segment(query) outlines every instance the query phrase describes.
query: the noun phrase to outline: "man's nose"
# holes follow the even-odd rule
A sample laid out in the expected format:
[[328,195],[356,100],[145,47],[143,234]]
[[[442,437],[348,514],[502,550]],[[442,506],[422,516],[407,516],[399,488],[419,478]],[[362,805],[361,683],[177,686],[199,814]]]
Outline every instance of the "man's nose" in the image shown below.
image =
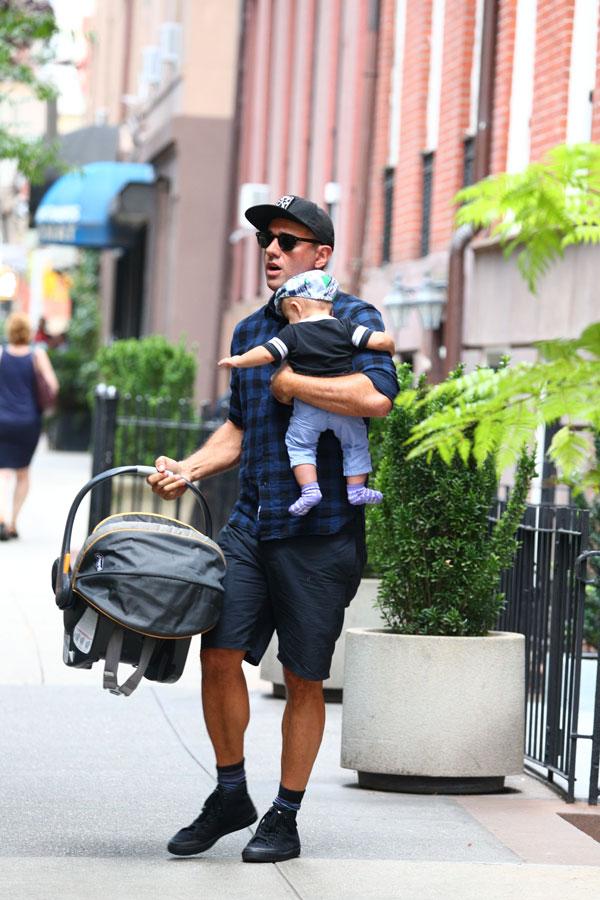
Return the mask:
[[268,246],[265,249],[268,253],[273,254],[277,254],[280,252],[280,248],[278,240],[277,235],[273,235],[272,239]]

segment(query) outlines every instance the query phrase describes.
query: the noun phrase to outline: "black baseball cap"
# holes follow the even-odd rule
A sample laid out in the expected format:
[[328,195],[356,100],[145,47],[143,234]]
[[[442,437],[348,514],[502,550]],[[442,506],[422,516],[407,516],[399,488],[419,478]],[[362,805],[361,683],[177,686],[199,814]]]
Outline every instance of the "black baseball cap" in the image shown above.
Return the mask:
[[334,247],[334,229],[332,221],[328,214],[313,202],[306,199],[292,195],[284,195],[274,204],[267,204],[254,206],[245,211],[245,215],[249,222],[259,230],[267,230],[272,219],[281,218],[297,222],[309,228],[322,244]]

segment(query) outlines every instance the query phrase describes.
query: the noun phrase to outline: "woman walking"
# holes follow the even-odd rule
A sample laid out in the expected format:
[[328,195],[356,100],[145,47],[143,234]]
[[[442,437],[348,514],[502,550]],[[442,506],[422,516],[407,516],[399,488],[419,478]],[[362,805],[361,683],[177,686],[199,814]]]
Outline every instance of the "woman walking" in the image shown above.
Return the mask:
[[[6,323],[6,334],[8,342],[0,351],[0,540],[4,541],[18,537],[17,520],[29,489],[29,466],[41,433],[41,412],[37,401],[36,384],[36,371],[45,381],[51,392],[56,393],[58,389],[58,381],[46,352],[42,348],[31,349],[32,332],[28,317],[24,313],[15,312],[8,317]],[[9,513],[9,497],[12,486],[12,506]]]

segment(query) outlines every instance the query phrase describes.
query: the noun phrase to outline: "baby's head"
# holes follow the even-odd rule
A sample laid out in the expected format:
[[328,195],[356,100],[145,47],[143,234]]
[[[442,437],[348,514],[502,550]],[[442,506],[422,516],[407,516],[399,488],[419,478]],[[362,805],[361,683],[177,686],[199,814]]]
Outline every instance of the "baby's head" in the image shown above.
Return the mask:
[[275,293],[274,302],[276,311],[289,320],[291,311],[297,314],[293,318],[303,319],[317,312],[326,312],[331,315],[333,301],[339,289],[337,281],[330,275],[320,270],[312,270],[290,277]]

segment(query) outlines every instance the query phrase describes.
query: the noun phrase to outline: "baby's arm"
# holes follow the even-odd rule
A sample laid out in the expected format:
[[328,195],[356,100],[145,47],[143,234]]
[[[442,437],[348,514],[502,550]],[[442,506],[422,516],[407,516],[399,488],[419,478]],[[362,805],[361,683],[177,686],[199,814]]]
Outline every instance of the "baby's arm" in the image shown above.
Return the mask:
[[218,362],[218,366],[228,368],[250,367],[263,365],[271,363],[275,360],[274,355],[265,347],[261,345],[253,348],[243,354],[223,358]]
[[376,331],[371,333],[365,347],[370,350],[383,351],[392,354],[395,352],[395,346],[393,338],[385,332],[378,332]]

